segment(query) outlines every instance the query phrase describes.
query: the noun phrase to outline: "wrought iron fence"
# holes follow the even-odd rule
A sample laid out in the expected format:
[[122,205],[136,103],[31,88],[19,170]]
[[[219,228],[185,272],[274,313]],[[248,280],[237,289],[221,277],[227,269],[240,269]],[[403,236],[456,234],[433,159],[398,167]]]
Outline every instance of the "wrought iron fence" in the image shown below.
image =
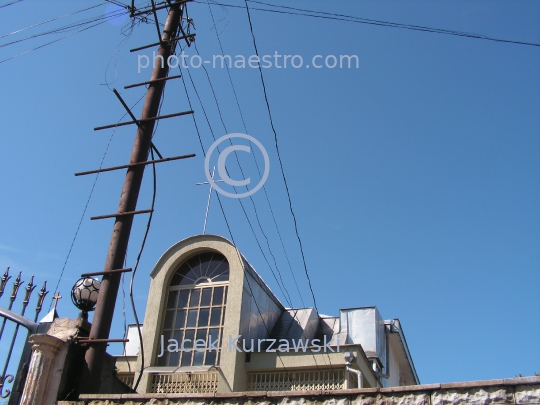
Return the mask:
[[[18,394],[15,399],[11,394],[14,389],[20,391],[21,384],[24,384],[24,366],[27,367],[31,351],[27,343],[28,333],[36,333],[38,330],[37,320],[42,308],[44,299],[47,294],[45,281],[37,296],[37,301],[33,321],[24,317],[33,292],[36,287],[34,283],[34,277],[33,275],[25,288],[24,297],[21,308],[19,313],[16,313],[13,308],[21,286],[25,283],[22,280],[22,271],[13,282],[7,308],[0,307],[0,344],[2,354],[6,358],[2,361],[0,357],[0,397],[4,399],[9,397],[9,405],[18,403]],[[0,299],[3,296],[9,281],[12,277],[9,274],[9,266],[0,280]],[[17,339],[21,326],[27,330],[24,341]],[[14,364],[15,359],[19,360],[19,363]],[[2,341],[3,338],[7,338],[7,340]],[[20,353],[18,359],[16,354]],[[7,346],[7,350],[3,349]]]

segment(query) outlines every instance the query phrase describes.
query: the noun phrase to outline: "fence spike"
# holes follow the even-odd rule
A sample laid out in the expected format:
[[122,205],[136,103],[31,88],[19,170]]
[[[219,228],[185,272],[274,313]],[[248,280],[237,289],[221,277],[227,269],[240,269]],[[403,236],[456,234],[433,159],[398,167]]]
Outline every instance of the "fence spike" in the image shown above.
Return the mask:
[[47,281],[45,281],[38,295],[38,300],[36,308],[36,312],[34,320],[35,323],[37,319],[42,308],[45,297],[48,293],[50,291],[46,291],[46,287]]
[[25,295],[25,299],[23,301],[23,305],[25,308],[28,304],[30,299],[30,297],[33,291],[36,287],[37,286],[33,284],[34,276],[33,274],[30,281],[25,289],[26,291]]
[[8,266],[1,280],[0,281],[0,298],[3,294],[7,283],[11,277],[10,275],[9,277],[9,271],[10,267]]
[[24,282],[25,281],[21,281],[22,271],[21,271],[18,276],[14,282],[11,298],[10,296],[10,305],[9,309],[11,309],[12,305],[16,298],[19,290],[20,284],[21,286]]

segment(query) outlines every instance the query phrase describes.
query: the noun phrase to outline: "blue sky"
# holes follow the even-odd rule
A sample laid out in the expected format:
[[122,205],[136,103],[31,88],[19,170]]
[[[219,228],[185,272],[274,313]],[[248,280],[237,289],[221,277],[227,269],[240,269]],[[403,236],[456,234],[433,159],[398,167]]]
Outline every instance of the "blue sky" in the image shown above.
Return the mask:
[[[439,34],[252,10],[252,22],[260,54],[300,55],[307,62],[315,55],[357,55],[360,64],[357,69],[270,68],[263,71],[285,172],[319,312],[337,316],[339,308],[378,305],[384,319],[400,318],[422,383],[504,378],[540,372],[539,322],[540,252],[540,48]],[[128,49],[157,41],[155,25],[140,23],[126,36],[125,21],[111,21],[0,64],[3,127],[0,151],[0,266],[49,283],[48,307],[95,177],[75,177],[72,173],[98,168],[107,148],[104,167],[128,163],[135,128],[130,127],[94,132],[93,127],[118,122],[125,112],[109,88],[117,88],[130,106],[144,95],[144,88],[124,90],[125,85],[149,80],[150,68],[137,71],[137,55]],[[161,121],[154,141],[164,156],[197,153],[197,158],[158,165],[156,210],[135,283],[136,306],[143,318],[151,269],[163,252],[175,242],[202,231],[208,188],[194,185],[205,180],[202,153],[191,116]],[[288,2],[273,0],[270,3],[399,23],[470,32],[496,38],[539,43],[540,3],[529,1],[444,1]],[[271,170],[265,186],[301,295],[296,290],[263,190],[252,195],[261,224],[295,307],[312,303],[292,222],[257,68],[230,69],[248,134],[258,139],[268,151]],[[116,212],[124,171],[100,174],[60,284],[60,316],[77,316],[68,292],[81,273],[102,270],[113,221],[90,221],[88,217]],[[1,35],[95,5],[99,7],[1,38],[0,45],[112,11],[105,2],[25,1],[0,9]],[[224,121],[223,127],[204,69],[189,69],[215,136],[245,131],[225,68],[207,68]],[[236,199],[221,198],[236,244],[277,295],[286,303]],[[225,54],[249,57],[254,51],[245,9],[211,6]],[[207,3],[189,3],[189,17],[194,20],[197,47],[204,60],[221,53]],[[168,83],[161,113],[168,114],[190,109],[181,80]],[[71,33],[67,32],[0,47],[0,61]],[[205,149],[214,141],[190,82],[184,74]],[[126,265],[133,267],[147,220],[141,215],[135,221]],[[215,197],[210,208],[208,232],[230,237]],[[243,201],[266,258],[274,264],[249,200]],[[111,337],[123,336],[123,296],[120,290]],[[152,182],[147,170],[138,206],[141,210],[150,206]],[[254,179],[258,176],[251,156],[240,156],[242,166]],[[126,297],[126,323],[134,322]],[[243,1],[232,0],[225,3],[243,6]],[[241,177],[233,166],[230,177]],[[132,109],[139,116],[140,103]],[[184,52],[195,55],[193,46]]]

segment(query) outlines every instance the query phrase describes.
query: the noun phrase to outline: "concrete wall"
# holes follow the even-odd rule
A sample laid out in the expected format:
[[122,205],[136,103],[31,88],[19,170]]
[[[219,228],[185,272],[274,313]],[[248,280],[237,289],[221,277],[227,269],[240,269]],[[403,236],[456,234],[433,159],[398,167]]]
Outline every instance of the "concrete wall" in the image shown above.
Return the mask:
[[294,392],[248,392],[208,394],[135,394],[111,395],[81,395],[80,401],[59,401],[58,405],[191,405],[197,404],[230,405],[289,405],[293,404],[304,405],[446,405],[490,405],[501,404],[530,405],[540,403],[540,377],[528,377],[501,380],[479,381],[457,383],[424,385],[401,387],[335,391],[328,392],[316,391]]

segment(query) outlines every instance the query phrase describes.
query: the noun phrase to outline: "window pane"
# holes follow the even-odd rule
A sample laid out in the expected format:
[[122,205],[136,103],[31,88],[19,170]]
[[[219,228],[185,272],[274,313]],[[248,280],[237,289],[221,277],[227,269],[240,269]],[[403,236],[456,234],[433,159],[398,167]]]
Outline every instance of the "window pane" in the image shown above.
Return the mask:
[[181,365],[182,366],[189,366],[191,365],[191,361],[192,353],[191,351],[187,352],[183,352],[182,356]]
[[223,301],[223,287],[216,287],[215,289],[214,287],[213,301],[213,305],[221,305]]
[[[219,255],[216,255],[208,268],[207,275],[209,277],[213,277],[223,271],[224,268],[228,267],[228,264],[223,256]],[[223,263],[226,267],[222,267]]]
[[189,271],[182,279],[180,283],[180,285],[188,285],[193,284],[198,277],[196,277],[192,271]]
[[[214,342],[218,339],[219,339],[219,328],[213,328],[209,330],[209,341],[210,339],[213,343]],[[219,342],[215,345],[219,348],[221,342],[217,341]]]
[[199,304],[200,290],[198,289],[194,289],[191,293],[190,302],[189,306],[192,307],[197,307]]
[[179,310],[178,312],[177,310],[175,325],[175,329],[184,328],[185,318],[186,311],[184,310]]
[[208,326],[209,314],[209,309],[207,308],[202,308],[204,309],[200,309],[199,316],[198,325],[199,327],[203,326],[202,327]]
[[204,288],[202,292],[201,306],[210,306],[210,302],[212,290],[211,288]]
[[168,297],[167,304],[167,308],[175,308],[177,293],[179,292],[175,291],[170,291]]
[[217,352],[213,351],[208,351],[206,354],[205,365],[215,365]]
[[168,350],[167,352],[168,341],[171,337],[172,331],[165,331],[163,334],[163,348],[161,345],[161,341],[160,341],[157,355],[161,354],[161,350],[163,350],[163,354],[161,357],[157,357],[158,366],[167,366]]
[[184,341],[184,349],[191,349],[193,348],[193,344],[195,333],[195,331],[193,330],[187,330],[186,332],[185,330]]
[[228,303],[227,302],[227,299],[228,287],[226,286],[223,288],[225,289],[224,298],[224,304]]
[[212,308],[211,318],[211,322],[210,325],[213,326],[219,326],[220,324],[221,312],[221,308]]
[[212,252],[207,252],[209,253],[204,253],[199,256],[200,261],[201,265],[201,275],[204,276],[208,275],[208,271],[209,267],[214,260],[214,257],[218,255]]
[[178,347],[181,351],[180,346],[183,339],[183,331],[179,330],[175,330],[177,331],[174,331],[173,338],[174,339],[178,342]]
[[204,353],[205,352],[194,352],[193,366],[198,366],[203,365]]
[[189,294],[189,290],[183,290],[179,292],[181,293],[180,294],[178,302],[178,308],[183,308],[187,307],[187,305]]
[[178,270],[174,275],[171,281],[170,285],[173,286],[179,285],[182,279],[182,276],[180,272]]
[[204,254],[200,255],[198,255],[189,260],[188,262],[192,269],[193,275],[194,273],[195,278],[197,278],[201,277],[201,258]]
[[196,335],[196,340],[197,340],[201,339],[205,341],[205,348],[207,345],[207,340],[206,338],[207,334],[207,330],[205,329],[198,329]]
[[193,310],[189,310],[188,312],[187,327],[194,327],[196,326],[197,314],[198,310],[194,309]]
[[[161,367],[166,366],[167,357],[167,353],[164,348],[164,352],[162,356],[163,357],[158,357],[157,362],[157,366]],[[161,350],[161,349],[162,348],[158,349]],[[158,355],[160,354],[159,352]]]
[[[180,285],[186,285],[193,284],[195,280],[200,276],[195,273],[194,274],[193,268],[197,263],[198,265],[198,260],[197,260],[196,264],[194,260],[191,260],[182,265],[178,272],[184,275],[180,283]],[[198,258],[193,258],[196,259]]]
[[168,365],[171,366],[178,366],[179,364],[179,352],[171,352],[169,355],[169,360]]
[[224,281],[228,281],[229,279],[229,271],[227,268],[227,270],[223,272],[215,277],[212,278],[212,281],[215,282]]
[[172,329],[174,311],[170,311],[166,311],[165,318],[164,329]]

